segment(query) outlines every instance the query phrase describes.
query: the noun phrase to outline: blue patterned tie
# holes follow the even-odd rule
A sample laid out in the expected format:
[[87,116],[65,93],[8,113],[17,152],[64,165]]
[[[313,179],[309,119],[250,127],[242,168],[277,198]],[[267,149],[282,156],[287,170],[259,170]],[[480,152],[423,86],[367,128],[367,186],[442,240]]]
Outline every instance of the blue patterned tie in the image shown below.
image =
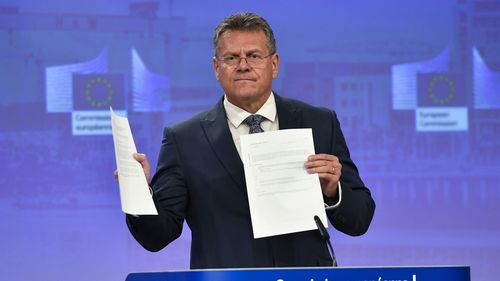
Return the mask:
[[260,125],[264,118],[263,116],[259,115],[250,115],[242,122],[248,126],[249,126],[249,134],[264,132]]

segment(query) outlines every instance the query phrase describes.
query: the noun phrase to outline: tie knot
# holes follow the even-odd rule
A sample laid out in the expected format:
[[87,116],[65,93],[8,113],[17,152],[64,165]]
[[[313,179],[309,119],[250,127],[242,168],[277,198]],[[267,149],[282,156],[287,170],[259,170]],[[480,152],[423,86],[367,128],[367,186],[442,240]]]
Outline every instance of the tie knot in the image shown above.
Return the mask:
[[249,132],[250,134],[263,132],[263,130],[260,126],[261,122],[263,121],[264,117],[260,115],[255,114],[247,117],[243,122],[245,124],[249,127]]

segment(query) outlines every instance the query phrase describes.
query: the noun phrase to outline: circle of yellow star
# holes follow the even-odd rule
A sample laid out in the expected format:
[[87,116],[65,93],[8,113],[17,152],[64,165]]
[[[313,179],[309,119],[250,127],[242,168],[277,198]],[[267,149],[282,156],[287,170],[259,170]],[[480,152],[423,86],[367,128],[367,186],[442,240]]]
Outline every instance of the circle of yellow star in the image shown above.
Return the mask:
[[[438,74],[440,75],[435,75],[429,83],[428,88],[428,94],[430,99],[435,103],[439,105],[443,105],[448,103],[452,101],[453,100],[455,96],[456,88],[454,81],[448,77],[449,76],[442,74]],[[440,83],[445,83],[447,86],[448,90],[447,94],[442,97],[436,95],[435,91],[435,87]]]
[[[87,101],[94,107],[100,108],[107,107],[111,104],[112,98],[113,100],[114,91],[113,87],[110,81],[106,77],[98,76],[89,80],[85,86],[85,97]],[[106,89],[106,95],[101,99],[99,99],[93,95],[93,88],[98,85],[103,85]]]

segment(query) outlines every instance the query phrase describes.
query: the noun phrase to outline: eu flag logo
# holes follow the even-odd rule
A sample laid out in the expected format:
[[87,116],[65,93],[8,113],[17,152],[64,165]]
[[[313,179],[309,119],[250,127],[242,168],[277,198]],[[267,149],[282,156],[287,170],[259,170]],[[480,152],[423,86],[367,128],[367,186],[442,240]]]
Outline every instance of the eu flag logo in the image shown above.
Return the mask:
[[418,107],[450,107],[465,106],[466,104],[465,96],[464,79],[461,79],[460,75],[453,73],[419,73],[417,78],[418,84]]
[[73,74],[73,110],[108,110],[110,106],[116,109],[125,109],[125,97],[126,95],[124,77],[120,74],[91,74],[87,75],[79,74]]

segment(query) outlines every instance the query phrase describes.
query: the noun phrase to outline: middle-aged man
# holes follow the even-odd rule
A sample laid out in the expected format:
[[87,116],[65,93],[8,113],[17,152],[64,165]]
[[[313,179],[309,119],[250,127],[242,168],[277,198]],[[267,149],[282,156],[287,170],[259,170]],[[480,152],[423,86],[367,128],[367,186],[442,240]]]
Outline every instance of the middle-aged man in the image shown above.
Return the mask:
[[[272,30],[264,19],[252,13],[233,14],[222,21],[216,28],[213,39],[215,56],[212,61],[215,75],[225,94],[214,107],[185,121],[165,129],[156,172],[150,184],[153,190],[153,199],[158,210],[158,216],[126,216],[127,224],[135,239],[145,248],[151,251],[158,251],[181,235],[184,218],[192,231],[191,268],[267,267],[332,266],[332,258],[318,231],[308,231],[257,239],[253,238],[252,228],[243,167],[240,157],[240,136],[244,134],[294,128],[312,128],[316,153],[303,161],[308,172],[318,174],[329,220],[336,229],[350,235],[361,235],[366,232],[373,217],[375,205],[370,193],[360,178],[356,167],[351,159],[335,113],[328,109],[314,107],[298,101],[284,98],[272,92],[272,81],[278,75],[279,59]],[[142,165],[149,182],[150,166],[144,154],[133,155]]]

